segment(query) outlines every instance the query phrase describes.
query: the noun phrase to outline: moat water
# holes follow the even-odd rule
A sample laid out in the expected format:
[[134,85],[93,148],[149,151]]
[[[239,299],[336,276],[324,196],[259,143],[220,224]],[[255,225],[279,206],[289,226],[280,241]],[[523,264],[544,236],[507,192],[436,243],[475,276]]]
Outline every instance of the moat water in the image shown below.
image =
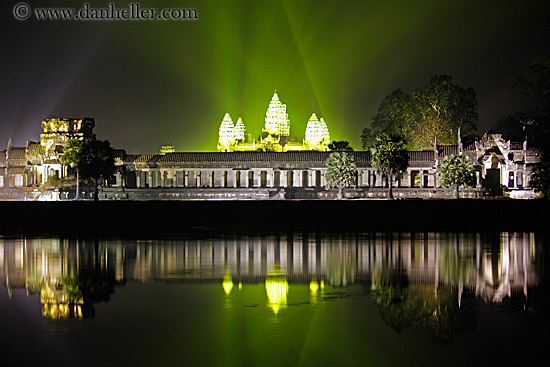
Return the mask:
[[0,238],[0,366],[66,365],[83,366],[304,366],[429,365],[523,365],[550,361],[548,351],[550,332],[549,236],[537,233],[349,233],[333,234],[296,232],[268,234],[236,233],[195,235],[187,237],[147,239],[78,239],[23,237]]

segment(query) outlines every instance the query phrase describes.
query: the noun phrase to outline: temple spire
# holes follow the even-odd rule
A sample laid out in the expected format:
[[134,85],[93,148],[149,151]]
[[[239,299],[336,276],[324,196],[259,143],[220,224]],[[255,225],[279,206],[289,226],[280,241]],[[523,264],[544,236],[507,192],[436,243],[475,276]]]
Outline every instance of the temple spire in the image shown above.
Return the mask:
[[245,141],[246,139],[246,128],[244,123],[242,117],[239,117],[235,126],[234,131],[234,139],[237,141]]
[[323,118],[318,119],[315,113],[313,113],[308,121],[305,133],[305,138],[304,142],[307,148],[311,150],[327,150],[328,145],[330,142],[330,135],[326,124]]
[[235,139],[234,125],[229,113],[226,113],[220,125],[218,147],[218,151],[229,151],[231,146],[234,145]]
[[282,103],[279,99],[276,89],[275,92],[269,104],[265,119],[265,125],[264,130],[273,135],[282,136],[290,136],[290,121],[287,114],[286,109],[286,105]]

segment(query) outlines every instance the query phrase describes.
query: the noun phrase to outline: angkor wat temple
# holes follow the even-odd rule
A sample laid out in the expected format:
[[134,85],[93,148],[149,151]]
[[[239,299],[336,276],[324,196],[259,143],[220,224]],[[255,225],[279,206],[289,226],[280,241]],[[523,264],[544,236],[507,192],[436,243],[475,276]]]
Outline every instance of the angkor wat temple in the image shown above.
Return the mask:
[[[124,150],[115,150],[116,175],[102,186],[100,199],[239,199],[334,198],[336,191],[325,189],[326,161],[331,152],[310,150],[279,152],[251,151],[217,152],[175,152],[163,154],[128,155]],[[535,194],[529,187],[532,166],[539,160],[537,151],[529,146],[526,139],[519,141],[506,140],[500,133],[486,133],[482,138],[464,141],[458,136],[458,145],[438,146],[431,150],[409,152],[409,167],[394,183],[396,197],[451,197],[452,190],[440,188],[438,169],[445,155],[466,155],[474,164],[476,175],[476,188],[465,190],[464,197],[478,197],[488,194],[516,197],[531,197]],[[0,197],[6,199],[33,200],[55,200],[72,198],[75,194],[75,182],[66,179],[73,176],[72,168],[61,165],[60,158],[68,139],[93,136],[94,119],[51,118],[42,121],[43,132],[39,142],[28,141],[24,147],[13,146],[10,140],[6,149],[0,152]],[[372,168],[370,151],[351,151],[347,153],[354,156],[357,168],[357,186],[346,190],[346,198],[385,197],[388,182]],[[83,197],[90,198],[91,193],[82,184]]]

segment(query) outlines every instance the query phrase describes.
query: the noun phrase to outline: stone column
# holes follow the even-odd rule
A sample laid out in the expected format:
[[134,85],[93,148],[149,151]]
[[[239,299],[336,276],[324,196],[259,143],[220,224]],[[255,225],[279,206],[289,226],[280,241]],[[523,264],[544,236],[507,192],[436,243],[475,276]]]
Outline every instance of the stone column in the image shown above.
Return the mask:
[[321,178],[320,182],[322,187],[325,187],[326,185],[326,170],[322,170],[321,173]]
[[287,187],[287,181],[288,176],[287,175],[287,171],[285,170],[280,170],[279,178],[280,182],[280,187]]
[[243,172],[246,172],[244,173],[245,179],[245,187],[248,188],[250,183],[250,177],[249,179],[250,174],[249,173],[250,171],[248,170]]
[[310,170],[307,172],[308,176],[308,187],[313,187],[315,183],[315,172],[314,170]]
[[183,187],[184,185],[185,176],[185,172],[183,171],[176,171],[176,176],[175,180],[176,180],[175,186],[178,187]]
[[152,171],[146,171],[147,177],[148,186],[151,188],[152,186],[153,188],[153,176]]
[[161,187],[163,175],[162,175],[160,170],[155,170],[153,174],[154,174],[154,176],[153,178],[155,187]]
[[[167,171],[168,188],[169,187],[177,187],[177,171],[171,170],[169,171]],[[171,180],[172,182],[169,181]]]
[[275,176],[276,172],[273,168],[272,170],[268,172],[268,187],[275,187]]
[[231,171],[231,177],[233,184],[233,188],[237,187],[237,171]]
[[293,179],[293,186],[296,187],[301,187],[302,185],[302,171],[300,170],[294,170]]
[[222,172],[221,170],[221,177],[220,184],[222,188],[226,188],[227,186],[227,178],[228,172],[227,170],[223,170]]
[[268,171],[266,171],[266,186],[270,188],[274,186],[274,171],[272,170]]
[[260,172],[256,170],[252,170],[253,174],[252,187],[259,187],[260,185],[260,181],[261,177]]
[[194,175],[195,186],[198,188],[202,186],[201,177],[201,171],[196,171],[195,170]]
[[233,170],[234,178],[234,187],[236,188],[241,186],[240,182],[241,180],[241,174],[239,170],[235,170],[234,172]]
[[188,186],[189,188],[189,171],[183,171],[183,186],[187,188]]
[[217,171],[208,171],[208,181],[207,183],[208,187],[215,187],[215,183]]

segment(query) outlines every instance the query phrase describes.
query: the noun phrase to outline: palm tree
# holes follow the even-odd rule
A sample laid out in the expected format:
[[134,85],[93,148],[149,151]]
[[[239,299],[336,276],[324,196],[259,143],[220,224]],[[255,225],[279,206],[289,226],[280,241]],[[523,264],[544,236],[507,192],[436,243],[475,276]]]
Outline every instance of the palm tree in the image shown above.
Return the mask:
[[387,178],[389,186],[389,198],[393,199],[393,180],[395,176],[405,171],[408,166],[408,154],[405,148],[406,142],[400,135],[382,133],[376,136],[372,150],[372,165],[380,175],[381,174]]
[[455,187],[455,193],[457,200],[459,197],[459,186],[470,187],[475,185],[475,180],[473,164],[466,156],[448,155],[450,156],[445,157],[439,169],[440,173],[440,183],[442,187]]
[[76,139],[70,139],[64,149],[63,155],[61,157],[61,163],[69,166],[76,169],[76,192],[75,199],[78,200],[79,198],[79,175],[80,167],[79,167],[82,163],[82,156],[81,152],[84,145],[84,141]]
[[354,186],[356,178],[356,167],[353,155],[342,152],[336,152],[330,154],[326,162],[327,170],[326,175],[327,187],[338,187],[338,199],[343,199],[343,188],[349,186]]

